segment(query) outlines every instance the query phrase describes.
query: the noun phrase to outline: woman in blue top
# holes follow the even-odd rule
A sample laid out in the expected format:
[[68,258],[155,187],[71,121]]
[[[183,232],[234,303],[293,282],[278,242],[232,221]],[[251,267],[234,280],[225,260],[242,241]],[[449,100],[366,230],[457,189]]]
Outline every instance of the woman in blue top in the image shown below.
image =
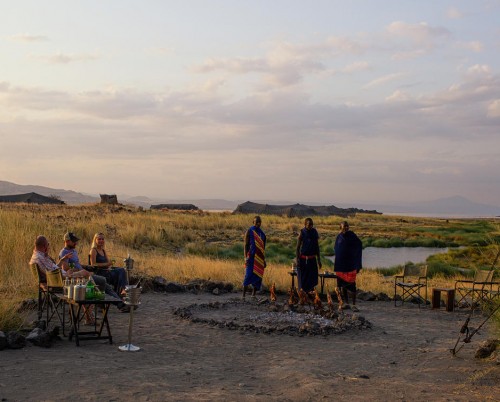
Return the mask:
[[128,285],[127,274],[124,268],[114,267],[113,266],[114,261],[110,260],[107,255],[104,245],[105,241],[103,233],[96,233],[93,238],[91,248],[89,255],[89,260],[90,264],[97,269],[95,273],[106,278],[106,281],[112,286],[118,294],[122,294],[126,286]]
[[321,268],[322,264],[320,258],[319,239],[319,235],[317,231],[313,226],[313,220],[310,218],[306,218],[304,222],[304,227],[301,231],[298,238],[296,252],[297,266],[298,288],[302,289],[306,292],[312,292],[318,283],[318,267]]

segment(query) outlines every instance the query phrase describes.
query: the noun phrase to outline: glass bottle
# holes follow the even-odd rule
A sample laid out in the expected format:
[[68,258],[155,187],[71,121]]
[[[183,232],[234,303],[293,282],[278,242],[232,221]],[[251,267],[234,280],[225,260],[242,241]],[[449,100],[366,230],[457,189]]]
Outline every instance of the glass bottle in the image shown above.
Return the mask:
[[92,281],[92,280],[89,279],[86,285],[86,299],[93,299],[95,296],[95,287]]

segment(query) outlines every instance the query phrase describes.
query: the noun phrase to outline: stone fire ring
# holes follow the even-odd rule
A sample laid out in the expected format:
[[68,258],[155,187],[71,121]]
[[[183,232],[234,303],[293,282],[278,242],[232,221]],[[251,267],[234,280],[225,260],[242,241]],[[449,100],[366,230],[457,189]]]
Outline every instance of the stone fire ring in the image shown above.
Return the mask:
[[301,336],[307,335],[312,336],[320,335],[324,336],[342,333],[351,330],[359,330],[372,328],[372,324],[361,315],[333,312],[324,309],[316,311],[308,306],[290,306],[286,303],[280,304],[267,301],[262,302],[237,300],[233,300],[225,302],[214,302],[206,304],[193,304],[189,306],[175,309],[173,314],[194,323],[207,324],[214,327],[225,328],[232,330],[236,330],[268,334],[281,334]]

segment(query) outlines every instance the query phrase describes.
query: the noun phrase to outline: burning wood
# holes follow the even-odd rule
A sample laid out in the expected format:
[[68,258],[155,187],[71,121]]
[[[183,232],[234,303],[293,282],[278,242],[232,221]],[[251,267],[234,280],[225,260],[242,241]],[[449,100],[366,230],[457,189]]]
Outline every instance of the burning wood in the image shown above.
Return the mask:
[[297,304],[299,300],[298,299],[296,292],[294,288],[290,288],[289,292],[289,297],[288,304],[291,305]]
[[342,310],[343,302],[340,289],[337,286],[335,289],[335,292],[337,296],[339,304],[339,310]]
[[308,296],[306,292],[301,288],[298,292],[299,302],[300,305],[310,304]]
[[329,291],[327,291],[327,301],[329,309],[332,313],[334,310],[334,305],[332,297]]
[[314,289],[314,295],[315,295],[313,303],[315,309],[320,310],[322,309],[322,303],[318,293],[316,289]]
[[273,284],[270,289],[270,298],[271,302],[276,302],[277,299],[276,294],[276,287],[274,281]]

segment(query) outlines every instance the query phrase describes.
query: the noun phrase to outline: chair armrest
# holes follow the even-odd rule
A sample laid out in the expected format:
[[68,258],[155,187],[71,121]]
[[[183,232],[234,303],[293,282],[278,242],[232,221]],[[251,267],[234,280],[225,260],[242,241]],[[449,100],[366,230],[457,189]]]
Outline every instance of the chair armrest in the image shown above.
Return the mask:
[[461,280],[457,280],[455,281],[455,285],[457,285],[459,283],[474,283],[474,281],[472,280],[468,280],[465,279]]

